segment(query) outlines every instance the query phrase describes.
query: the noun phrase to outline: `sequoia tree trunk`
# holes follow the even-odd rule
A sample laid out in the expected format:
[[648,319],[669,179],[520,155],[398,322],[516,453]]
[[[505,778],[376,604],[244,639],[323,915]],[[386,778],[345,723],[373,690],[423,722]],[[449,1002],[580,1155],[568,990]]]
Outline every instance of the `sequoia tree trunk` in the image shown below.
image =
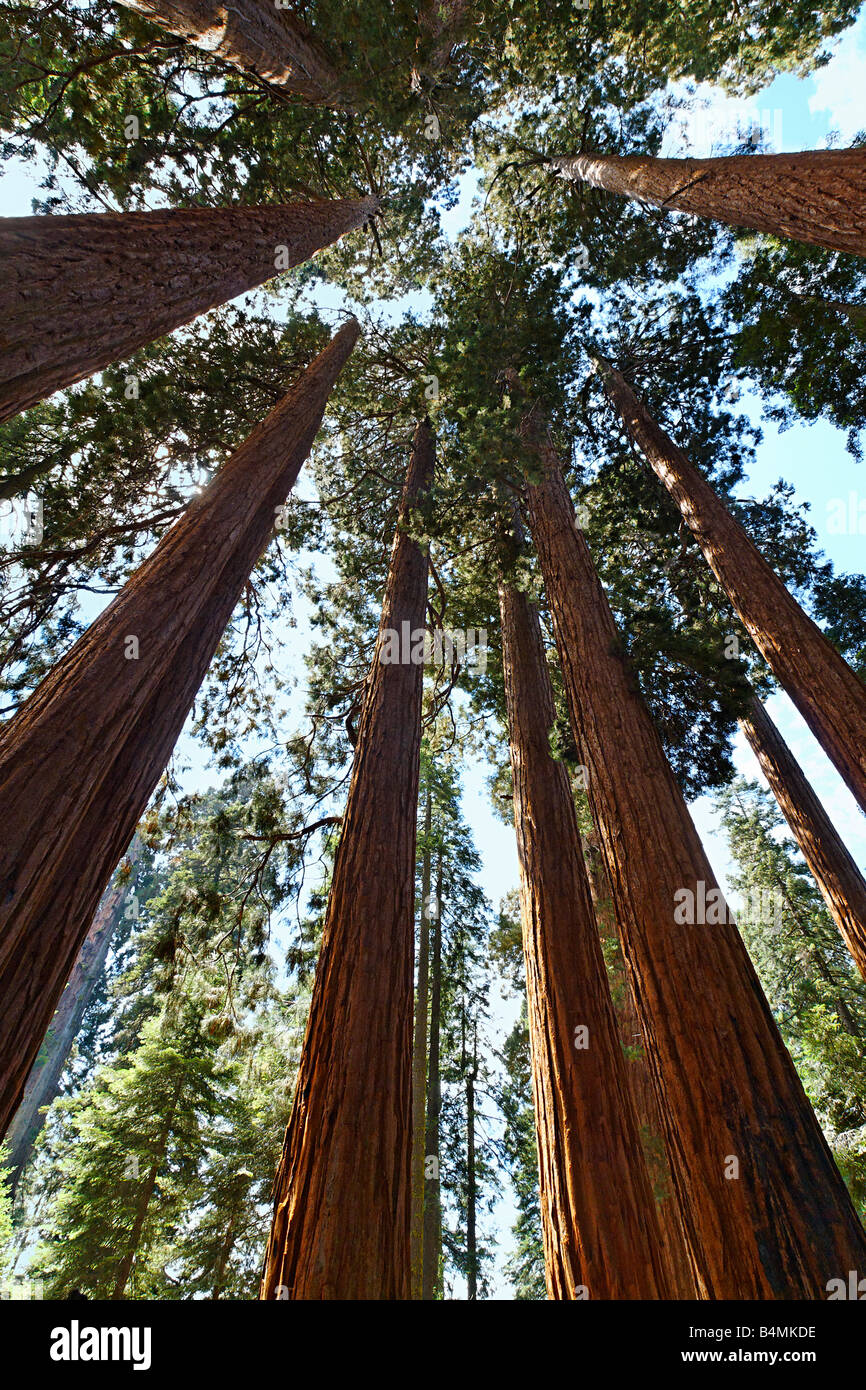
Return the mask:
[[624,421],[627,430],[678,507],[685,522],[694,535],[710,567],[767,663],[866,813],[866,686],[795,600],[740,525],[682,451],[655,422],[619,372],[597,358],[609,397]]
[[861,975],[866,979],[866,883],[799,765],[758,697],[754,695],[747,713],[739,722],[818,886],[829,910]]
[[282,270],[301,263],[345,234],[362,226],[379,205],[375,197],[252,207],[200,208],[139,212],[0,218],[0,422],[58,390],[87,377],[207,311],[267,281]]
[[361,330],[354,320],[347,323],[188,508],[122,590],[0,732],[0,821],[5,829],[0,849],[0,1136],[5,1131],[102,894],[169,759],[208,666],[250,574],[273,533],[276,508],[286,499],[318,431],[330,391]]
[[[103,974],[110,946],[123,917],[126,894],[126,882],[111,883],[100,902],[67,985],[61,994],[59,1003],[26,1084],[21,1102],[12,1118],[6,1137],[10,1168],[12,1173],[11,1188],[14,1192],[31,1155],[34,1144],[44,1124],[44,1112],[59,1092],[61,1077],[88,1005]],[[140,855],[140,841],[136,835],[125,859],[133,867]]]
[[431,976],[430,1025],[427,1091],[427,1113],[425,1131],[425,1174],[422,1297],[426,1302],[435,1300],[439,1291],[441,1252],[441,1217],[439,1169],[440,1149],[439,1131],[441,1106],[440,1047],[442,960],[442,851],[439,847],[436,894],[436,914],[433,925]]
[[411,1235],[412,1299],[419,1300],[422,1294],[423,1256],[424,1162],[429,994],[429,903],[431,879],[430,839],[432,820],[432,784],[428,781],[425,800],[424,839],[419,927],[419,948],[413,1045],[412,1118],[412,1208]]
[[262,1285],[262,1298],[365,1300],[406,1299],[410,1296],[412,1077],[412,1025],[416,822],[420,748],[423,666],[415,660],[386,665],[393,632],[424,630],[428,562],[425,552],[402,528],[432,477],[435,443],[427,422],[417,425],[390,564],[377,643],[360,720],[353,769],[327,909],[322,944],[292,1110],[274,1186],[275,1208]]
[[515,823],[520,871],[520,890],[547,1292],[552,1300],[666,1298],[667,1287],[659,1255],[660,1234],[634,1113],[583,859],[574,803],[565,766],[551,755],[549,738],[555,719],[554,700],[537,613],[523,593],[499,581],[503,665],[509,729]]
[[301,98],[305,103],[347,109],[349,99],[345,86],[322,45],[309,28],[285,7],[279,7],[272,0],[169,0],[118,0],[122,5],[137,12],[193,45],[243,71],[251,73]]
[[593,831],[583,845],[593,906],[600,936],[616,963],[610,974],[613,1004],[626,1063],[625,1072],[655,1202],[661,1241],[661,1254],[667,1277],[670,1299],[695,1300],[697,1292],[683,1232],[683,1224],[664,1144],[664,1133],[647,1056],[647,1050],[628,980],[609,887],[596,836]]
[[665,1140],[699,1292],[710,1299],[818,1299],[826,1296],[827,1280],[866,1265],[866,1236],[783,1042],[735,924],[731,921],[660,740],[625,659],[609,606],[583,537],[544,422],[534,410],[523,423],[528,443],[543,467],[542,482],[527,485],[531,525],[550,604],[575,741],[587,773],[587,788],[665,1130]]
[[866,148],[839,150],[815,150],[789,154],[758,154],[695,159],[667,159],[644,156],[563,155],[547,162],[563,176],[669,210],[683,211],[735,226],[745,227],[858,255],[866,255]]

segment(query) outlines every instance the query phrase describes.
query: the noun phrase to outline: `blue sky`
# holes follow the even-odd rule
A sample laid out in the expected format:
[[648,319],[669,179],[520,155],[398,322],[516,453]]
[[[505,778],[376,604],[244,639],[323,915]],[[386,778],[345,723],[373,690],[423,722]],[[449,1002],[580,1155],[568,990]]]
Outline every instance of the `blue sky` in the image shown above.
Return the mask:
[[[714,144],[731,140],[731,127],[751,117],[764,127],[772,149],[787,151],[819,147],[835,129],[843,145],[866,126],[866,18],[862,12],[857,24],[836,42],[834,57],[827,67],[804,79],[781,77],[748,103],[733,103],[706,85],[697,92],[708,104],[687,130],[692,154],[712,154]],[[862,571],[866,566],[866,521],[863,533],[835,534],[830,522],[832,500],[855,494],[858,500],[866,499],[866,464],[860,465],[846,452],[844,434],[825,422],[800,424],[783,433],[762,418],[761,401],[746,394],[740,406],[762,425],[764,435],[745,493],[763,497],[780,477],[795,486],[797,499],[808,503],[821,546],[839,570]],[[861,867],[866,867],[866,821],[787,697],[778,694],[768,704],[771,713]],[[494,905],[518,882],[513,831],[493,818],[485,784],[487,768],[473,763],[467,771],[463,798],[465,815],[472,825],[484,866],[478,878]],[[0,181],[0,213],[7,215],[29,215],[36,187],[35,168],[11,161]],[[710,799],[702,797],[691,808],[715,870],[725,882],[730,861]],[[298,671],[309,627],[298,604],[299,627],[289,633],[286,667]],[[459,206],[445,217],[445,227],[452,234],[466,221],[474,180],[467,178]],[[759,777],[757,763],[740,736],[734,752],[738,770],[749,778]],[[217,779],[202,766],[201,753],[185,738],[183,752],[194,759],[191,781],[203,785]],[[497,1007],[496,1016],[500,1031],[510,1023],[512,1009]],[[511,1224],[508,1200],[499,1211],[500,1227]],[[672,138],[667,153],[683,153]]]

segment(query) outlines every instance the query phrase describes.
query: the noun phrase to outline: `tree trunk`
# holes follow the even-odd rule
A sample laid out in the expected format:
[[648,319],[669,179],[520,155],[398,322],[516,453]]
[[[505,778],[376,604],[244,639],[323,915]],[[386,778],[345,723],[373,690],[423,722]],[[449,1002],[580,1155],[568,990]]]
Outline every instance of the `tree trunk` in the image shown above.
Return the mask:
[[111,1299],[116,1300],[123,1299],[140,1241],[143,1228],[160,1169],[165,1160],[172,1123],[177,1103],[176,1099],[169,1119],[160,1135],[156,1155],[152,1163],[142,1192],[136,1204],[136,1213],[126,1252],[121,1261]]
[[468,1065],[465,1074],[465,1087],[467,1127],[467,1296],[469,1301],[477,1301],[478,1287],[477,1214],[477,1188],[475,1167],[476,1161],[475,1116],[475,1082],[477,1074],[477,1039],[476,1042],[476,1053],[471,1070]]
[[547,1290],[550,1299],[633,1299],[666,1297],[666,1283],[658,1254],[660,1235],[634,1114],[582,854],[574,802],[565,767],[551,756],[549,737],[555,718],[554,700],[537,613],[522,593],[499,581],[503,665],[509,728],[515,822],[520,870],[520,888]]
[[758,697],[754,696],[747,714],[739,722],[804,857],[861,975],[866,979],[866,883],[799,765]]
[[208,208],[0,219],[0,422],[60,389],[87,377],[205,312],[257,286],[363,224],[379,206],[375,197],[254,207]]
[[235,1233],[238,1211],[236,1207],[231,1214],[220,1250],[214,1273],[214,1284],[212,1297],[213,1301],[219,1301],[225,1279],[225,1274],[228,1263],[235,1241]]
[[419,954],[413,1050],[412,1167],[412,1210],[411,1237],[412,1299],[421,1299],[423,1267],[424,1155],[429,992],[429,918],[428,909],[431,881],[430,839],[432,820],[432,791],[429,779],[426,791],[424,826],[425,844],[422,854],[422,876],[419,930]]
[[[61,1077],[88,1005],[103,974],[110,946],[123,916],[127,884],[116,882],[109,886],[102,898],[67,985],[64,990],[40,1051],[28,1078],[21,1101],[12,1118],[6,1137],[12,1179],[10,1188],[14,1192],[32,1153],[33,1146],[44,1124],[45,1111],[59,1092]],[[136,834],[125,858],[134,867],[140,853],[140,842]]]
[[0,1131],[3,1135],[107,882],[127,845],[169,758],[212,657],[251,572],[273,534],[276,507],[286,499],[318,431],[330,391],[361,330],[353,320],[342,329],[188,508],[118,595],[0,731],[0,822],[5,828],[0,857]]
[[608,395],[620,414],[629,433],[673,499],[695,537],[709,565],[762,655],[866,813],[866,687],[811,619],[803,611],[743,529],[686,456],[657,425],[618,371],[598,359]]
[[700,159],[663,159],[646,156],[561,156],[548,162],[561,176],[669,210],[683,211],[735,226],[745,227],[858,255],[866,255],[866,149],[854,148],[845,150],[816,150],[790,154],[743,155]]
[[166,0],[118,0],[121,4],[151,20],[162,28],[240,70],[251,73],[303,99],[305,103],[351,110],[345,86],[324,48],[308,27],[285,7],[276,7],[274,0]]
[[274,1186],[275,1208],[262,1288],[263,1298],[363,1300],[408,1299],[410,1292],[412,1029],[416,823],[420,746],[423,667],[418,661],[383,665],[385,633],[424,630],[428,563],[426,554],[405,532],[403,524],[432,478],[435,443],[426,421],[417,427],[392,553],[377,644],[360,721],[353,770],[328,903],[321,950],[291,1116]]
[[611,990],[621,1043],[626,1055],[626,1077],[654,1196],[661,1241],[661,1252],[671,1299],[694,1300],[698,1296],[685,1241],[683,1222],[664,1145],[664,1132],[647,1057],[647,1050],[627,976],[609,887],[597,840],[594,833],[584,844],[590,890],[600,937],[615,952],[616,966]]
[[418,13],[418,18],[421,42],[427,53],[423,68],[434,78],[450,61],[455,46],[459,41],[468,21],[468,0],[425,0]]
[[441,1106],[440,1052],[442,952],[442,851],[439,847],[436,893],[436,914],[433,926],[427,1102],[425,1137],[425,1173],[422,1297],[424,1301],[434,1301],[439,1291],[441,1256],[441,1218],[439,1169],[440,1153],[439,1131]]
[[[534,411],[525,422],[525,432],[544,469],[542,482],[527,487],[532,530],[550,603],[575,740],[588,775],[588,791],[665,1130],[666,1147],[683,1216],[687,1244],[701,1295],[713,1299],[816,1299],[825,1297],[827,1281],[847,1270],[866,1267],[866,1236],[774,1021],[737,929],[730,919],[658,735],[625,660],[614,622],[543,423]],[[687,915],[688,892],[699,909]],[[679,921],[690,914],[695,926]]]

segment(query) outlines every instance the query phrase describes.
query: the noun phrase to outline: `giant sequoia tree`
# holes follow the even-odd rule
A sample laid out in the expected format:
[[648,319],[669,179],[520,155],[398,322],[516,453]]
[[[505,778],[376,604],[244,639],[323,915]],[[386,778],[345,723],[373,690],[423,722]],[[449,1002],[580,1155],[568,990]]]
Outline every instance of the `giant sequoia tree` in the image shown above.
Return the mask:
[[[0,329],[0,598],[4,728],[0,729],[0,1118],[7,1122],[36,1060],[13,1130],[20,1173],[16,1237],[55,1296],[315,1300],[484,1298],[496,1287],[499,1196],[510,1175],[519,1211],[510,1272],[520,1296],[572,1298],[822,1298],[830,1279],[865,1265],[862,1057],[864,965],[865,893],[859,867],[764,707],[778,684],[789,690],[852,787],[865,798],[864,579],[834,572],[790,485],[743,497],[761,431],[735,400],[754,384],[775,420],[823,417],[846,431],[856,459],[863,425],[863,149],[661,159],[671,112],[692,102],[683,78],[751,96],[777,73],[813,69],[858,10],[855,1],[611,6],[555,0],[308,0],[86,0],[73,6],[0,0],[0,151],[32,172],[33,205],[0,227],[6,313]],[[491,802],[517,843],[520,886],[492,921],[474,841],[484,760]],[[717,792],[746,906],[733,923],[685,802]],[[96,905],[136,827],[148,854],[148,895],[110,940],[120,889]],[[769,800],[734,778],[738,726],[750,741],[799,848],[783,840]],[[491,955],[527,1005],[500,1049]]]
[[[274,1218],[261,1292],[265,1298],[406,1298],[410,1290],[411,1009],[414,920],[415,811],[419,768],[423,671],[415,634],[424,630],[428,558],[406,529],[432,478],[435,445],[428,421],[416,426],[377,640],[358,727],[356,758],[330,892],[322,945],[293,1110],[276,1181]],[[388,874],[377,873],[375,864],[389,863]]]
[[[330,391],[360,332],[357,322],[348,322],[194,503],[115,600],[57,666],[2,731],[0,739],[0,795],[7,827],[2,872],[6,888],[0,936],[3,1050],[1,1123],[4,1130],[101,895],[167,762],[224,629],[254,565],[273,532],[277,512],[294,483],[318,431]],[[32,782],[35,765],[43,767],[37,798]]]

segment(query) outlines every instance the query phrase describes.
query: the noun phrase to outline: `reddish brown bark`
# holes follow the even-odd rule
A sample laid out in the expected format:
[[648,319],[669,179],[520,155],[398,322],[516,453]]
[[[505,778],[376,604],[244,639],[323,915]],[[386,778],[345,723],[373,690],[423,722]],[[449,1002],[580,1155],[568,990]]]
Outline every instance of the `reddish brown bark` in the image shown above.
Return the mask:
[[766,661],[866,813],[866,687],[796,601],[740,525],[682,451],[655,422],[619,372],[599,360],[605,386],[628,431],[675,502],[685,522],[694,535],[708,563]]
[[589,798],[609,882],[633,994],[642,1027],[698,1289],[707,1298],[757,1299],[824,1298],[828,1280],[866,1265],[866,1237],[774,1021],[737,929],[729,917],[718,924],[677,923],[674,912],[683,888],[714,903],[715,879],[652,722],[625,662],[613,619],[542,421],[535,412],[526,421],[526,433],[544,468],[543,482],[527,485],[531,525],[550,605],[575,740],[587,773]]
[[[0,851],[0,1135],[4,1131],[104,890],[164,769],[216,647],[253,568],[272,535],[276,507],[286,499],[318,430],[332,385],[361,331],[351,320],[192,503],[110,605],[51,672],[0,733],[0,821],[5,829]],[[138,640],[138,657],[129,657],[131,636]]]
[[425,1167],[422,1266],[422,1300],[435,1301],[441,1290],[442,1221],[439,1166],[441,1101],[440,1044],[442,1001],[442,933],[443,883],[442,844],[440,839],[437,856],[436,905],[432,933],[430,1016],[425,1133]]
[[[57,1095],[65,1066],[93,992],[102,976],[111,942],[122,919],[127,895],[126,882],[118,880],[109,885],[101,900],[76,962],[28,1079],[19,1105],[12,1117],[6,1137],[14,1192],[44,1122],[44,1111]],[[126,857],[126,864],[135,865],[140,852],[140,841],[136,835]]]
[[555,719],[554,700],[537,613],[523,594],[500,580],[499,596],[502,631],[502,654],[509,727],[515,824],[520,868],[520,889],[547,1291],[552,1300],[666,1298],[668,1289],[660,1257],[660,1235],[628,1085],[582,854],[575,808],[565,767],[551,756],[549,737]]
[[418,424],[391,559],[378,638],[359,725],[354,764],[326,914],[321,951],[297,1081],[295,1100],[275,1181],[275,1208],[262,1285],[262,1297],[311,1300],[408,1299],[410,1295],[410,1169],[412,1114],[411,1088],[415,857],[423,666],[381,663],[386,632],[424,629],[428,558],[401,525],[432,476],[435,443],[427,423]]
[[421,901],[419,923],[419,948],[413,1044],[412,1157],[412,1212],[411,1235],[412,1298],[418,1300],[422,1297],[423,1260],[424,1178],[427,1059],[429,997],[429,941],[430,933],[429,904],[431,880],[430,838],[432,823],[432,785],[428,780],[425,803],[424,834],[425,841],[422,856]]
[[379,206],[375,197],[254,207],[209,208],[0,219],[0,421],[10,417],[48,395],[98,371],[205,312],[272,278],[282,269],[298,264],[364,223]]
[[610,891],[596,836],[592,834],[584,844],[590,889],[600,936],[614,959],[608,970],[620,1039],[626,1056],[626,1077],[654,1196],[661,1241],[661,1252],[671,1299],[695,1300],[697,1292],[685,1241],[682,1219],[664,1145],[663,1128],[648,1061],[646,1045],[625,969]]
[[341,79],[324,48],[311,30],[286,7],[279,8],[273,0],[191,0],[118,0],[124,6],[137,12],[197,47],[243,71],[250,72],[312,104],[342,107],[347,98],[345,90],[341,96]]
[[796,760],[760,700],[755,695],[746,716],[740,719],[740,725],[755,755],[803,855],[860,973],[866,980],[866,882]]
[[564,177],[671,210],[677,210],[859,255],[866,255],[866,149],[843,150],[815,150],[796,153],[734,156],[699,159],[663,159],[646,156],[562,156],[548,161]]

